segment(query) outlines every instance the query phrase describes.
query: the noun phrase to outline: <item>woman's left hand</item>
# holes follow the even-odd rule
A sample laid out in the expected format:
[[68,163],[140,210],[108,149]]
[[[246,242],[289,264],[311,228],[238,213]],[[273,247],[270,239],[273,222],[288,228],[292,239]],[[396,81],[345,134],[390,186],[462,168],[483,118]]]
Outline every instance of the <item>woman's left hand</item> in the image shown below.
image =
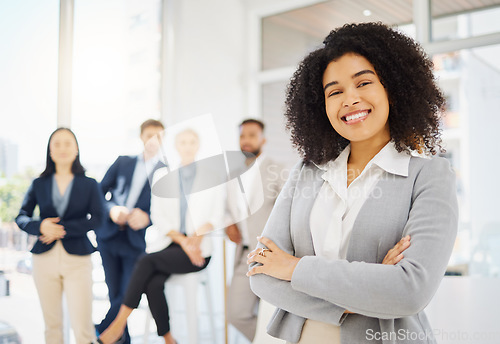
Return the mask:
[[251,276],[257,274],[263,274],[283,280],[287,281],[291,281],[294,270],[297,264],[300,259],[283,251],[271,240],[265,237],[258,237],[258,241],[267,247],[267,249],[258,248],[249,253],[248,256],[247,264],[255,262],[262,264],[261,266],[256,266],[247,272],[246,276]]

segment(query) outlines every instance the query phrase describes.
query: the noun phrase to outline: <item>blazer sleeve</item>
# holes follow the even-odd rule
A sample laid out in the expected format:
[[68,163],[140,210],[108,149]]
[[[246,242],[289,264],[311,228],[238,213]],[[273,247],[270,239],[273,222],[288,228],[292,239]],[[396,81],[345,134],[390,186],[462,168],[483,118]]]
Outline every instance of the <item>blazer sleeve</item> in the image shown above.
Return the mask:
[[[100,183],[100,189],[104,197],[107,192],[111,191],[116,185],[117,178],[120,167],[120,163],[121,157],[118,157],[115,161],[110,167],[103,178]],[[104,206],[106,211],[106,215],[110,216],[109,215],[111,208],[117,205],[113,200],[113,196],[110,200],[104,200]]]
[[299,261],[293,274],[291,284],[293,289],[338,305],[356,313],[376,318],[389,319],[413,315],[424,309],[436,291],[444,275],[455,240],[458,222],[458,207],[456,194],[455,177],[448,161],[442,158],[434,158],[424,164],[415,180],[409,217],[404,229],[403,235],[411,235],[411,245],[404,253],[404,258],[397,265],[385,265],[361,262],[333,261],[315,256],[304,257]]
[[88,203],[88,213],[91,216],[82,216],[81,218],[68,220],[61,220],[60,224],[69,229],[66,232],[65,238],[79,237],[86,236],[89,230],[97,230],[103,223],[105,214],[104,213],[103,198],[96,181],[92,179],[89,179],[89,187],[90,189]]
[[36,195],[34,189],[34,182],[32,182],[25,196],[19,213],[15,220],[20,229],[28,233],[28,234],[40,236],[40,228],[41,220],[32,220],[34,210],[37,204]]
[[[296,315],[306,318],[333,324],[340,325],[345,318],[344,313],[345,309],[322,299],[293,288],[291,282],[281,280],[262,274],[258,274],[250,277],[250,283],[252,291],[258,296],[279,308]],[[296,183],[299,177],[300,171],[302,166],[302,162],[294,167],[277,200],[264,229],[262,235],[270,239],[286,252],[293,255],[295,253],[290,233],[290,218],[292,201]],[[251,268],[259,263],[254,263],[249,266]],[[264,247],[260,242],[257,247]]]

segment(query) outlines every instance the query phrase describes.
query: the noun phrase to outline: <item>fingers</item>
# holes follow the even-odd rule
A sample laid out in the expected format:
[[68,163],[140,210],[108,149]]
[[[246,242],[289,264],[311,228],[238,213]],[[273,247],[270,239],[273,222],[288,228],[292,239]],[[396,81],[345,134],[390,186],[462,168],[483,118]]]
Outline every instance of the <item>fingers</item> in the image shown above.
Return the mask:
[[196,266],[201,267],[203,266],[205,262],[205,258],[200,255],[202,254],[192,254],[192,253],[188,255],[190,259],[192,264]]
[[48,235],[43,235],[39,237],[39,239],[42,243],[47,245],[50,244],[60,238],[50,236]]
[[148,214],[141,209],[139,208],[134,208],[130,213],[130,215],[136,214],[137,215],[146,215]]
[[261,248],[257,248],[253,250],[247,255],[247,258],[249,258],[254,255],[258,255],[258,253],[263,249]]
[[258,241],[264,245],[269,249],[272,251],[281,251],[277,245],[271,240],[265,237],[263,237],[259,236],[258,238],[257,236]]
[[134,230],[138,230],[143,228],[146,227],[149,221],[149,218],[143,214],[139,213],[140,212],[136,212],[131,214],[128,218],[128,225]]
[[253,276],[253,275],[265,273],[264,266],[256,266],[249,270],[246,274],[247,277]]
[[42,234],[46,237],[55,238],[55,239],[59,239],[64,237],[66,233],[63,228],[65,228],[63,227],[61,228],[49,228]]
[[247,259],[247,264],[250,264],[256,262],[262,264],[264,264],[264,256],[257,254],[255,254],[251,256]]
[[394,265],[401,261],[404,257],[403,253],[410,245],[410,237],[408,234],[407,236],[401,239],[393,248],[389,250],[382,263],[383,264],[390,265]]
[[133,230],[137,230],[140,229],[138,221],[134,219],[129,219],[128,223],[129,227],[133,229]]

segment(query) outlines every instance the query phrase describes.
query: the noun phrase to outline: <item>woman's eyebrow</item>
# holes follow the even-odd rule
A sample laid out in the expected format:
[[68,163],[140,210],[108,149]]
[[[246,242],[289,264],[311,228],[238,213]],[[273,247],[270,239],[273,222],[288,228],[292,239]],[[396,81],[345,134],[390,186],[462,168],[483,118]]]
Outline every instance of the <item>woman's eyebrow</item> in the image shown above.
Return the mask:
[[329,83],[324,86],[324,90],[325,92],[327,88],[334,85],[338,84],[338,81],[333,81]]
[[375,72],[371,70],[362,70],[362,71],[355,73],[352,77],[353,79],[364,74],[368,74],[367,73],[375,75]]
[[[352,80],[353,79],[360,76],[364,74],[371,74],[375,75],[375,72],[371,70],[363,70],[356,73],[352,76]],[[334,85],[338,84],[338,81],[333,81],[328,83],[324,86],[324,90],[325,92],[327,88]]]

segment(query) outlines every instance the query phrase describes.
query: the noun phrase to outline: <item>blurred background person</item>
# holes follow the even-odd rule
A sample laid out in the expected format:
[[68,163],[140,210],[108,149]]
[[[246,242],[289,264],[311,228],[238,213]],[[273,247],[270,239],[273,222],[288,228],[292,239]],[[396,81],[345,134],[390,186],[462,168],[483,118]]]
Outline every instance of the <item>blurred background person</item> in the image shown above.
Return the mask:
[[[45,324],[45,343],[50,344],[63,344],[63,316],[62,297],[63,291],[66,296],[69,314],[77,344],[89,344],[95,340],[95,333],[92,321],[92,264],[90,255],[96,250],[87,237],[87,232],[100,226],[104,217],[102,196],[95,180],[85,176],[85,170],[80,162],[78,145],[75,135],[70,129],[60,128],[51,134],[48,145],[45,170],[32,183],[25,197],[16,222],[21,229],[32,235],[39,236],[32,250],[33,277],[39,297]],[[35,206],[39,207],[40,219],[36,219],[33,215]]]
[[207,266],[211,258],[212,248],[210,237],[203,235],[218,227],[223,215],[223,195],[214,188],[203,190],[206,185],[205,175],[211,171],[198,169],[195,158],[200,146],[199,136],[194,130],[187,129],[176,135],[175,146],[181,158],[181,167],[169,173],[165,167],[155,173],[151,210],[152,228],[148,229],[148,254],[139,259],[135,267],[127,289],[123,303],[116,318],[97,340],[102,344],[113,343],[121,337],[126,325],[127,318],[139,304],[142,294],[146,294],[151,312],[156,324],[158,335],[164,338],[166,344],[176,343],[170,331],[168,304],[164,293],[165,281],[173,274],[183,274],[200,271]]
[[[124,296],[127,285],[138,257],[145,253],[145,235],[146,229],[150,224],[151,187],[149,182],[150,176],[156,168],[162,165],[159,161],[158,154],[161,136],[164,130],[164,126],[159,120],[149,119],[142,123],[140,129],[140,138],[144,146],[143,152],[137,156],[119,156],[106,173],[100,184],[102,193],[105,197],[105,206],[107,218],[97,234],[98,247],[102,260],[110,303],[110,307],[104,319],[96,327],[97,335],[106,329],[117,315]],[[126,327],[121,343],[130,343],[130,337]]]
[[[254,338],[257,324],[257,313],[259,298],[251,291],[249,280],[246,274],[248,270],[247,259],[247,254],[256,247],[257,243],[256,237],[260,235],[264,227],[278,195],[285,181],[283,166],[277,163],[263,153],[263,147],[266,142],[264,134],[264,123],[255,119],[246,119],[239,125],[240,137],[240,149],[247,157],[242,170],[252,175],[247,178],[251,183],[245,186],[245,194],[249,203],[258,202],[263,199],[263,203],[257,211],[241,221],[237,222],[247,210],[247,204],[239,196],[241,192],[236,184],[228,184],[226,208],[226,221],[232,224],[226,227],[226,233],[231,241],[237,244],[235,256],[234,272],[227,296],[228,321],[251,342]],[[259,170],[250,168],[256,162]],[[254,180],[260,177],[260,183]],[[261,182],[262,188],[259,187]]]

